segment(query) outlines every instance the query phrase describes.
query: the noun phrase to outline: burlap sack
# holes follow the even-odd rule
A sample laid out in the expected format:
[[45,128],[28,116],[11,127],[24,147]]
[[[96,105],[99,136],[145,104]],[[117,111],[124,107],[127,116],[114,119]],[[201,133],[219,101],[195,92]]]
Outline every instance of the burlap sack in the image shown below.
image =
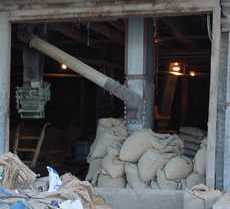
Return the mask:
[[101,173],[98,178],[97,187],[106,188],[124,188],[126,184],[126,182],[124,177],[112,178],[110,175]]
[[121,140],[126,138],[128,135],[128,133],[125,121],[123,119],[109,118],[103,118],[98,121],[97,134],[96,133],[97,138],[101,134],[107,131],[108,133],[108,131],[115,135],[115,136],[119,136],[119,137]]
[[120,153],[120,159],[123,161],[133,162],[137,162],[143,153],[152,147],[152,142],[154,139],[153,134],[152,136],[152,131],[147,129],[143,129],[135,132],[130,136],[127,138],[122,147]]
[[206,173],[206,156],[207,152],[206,150],[206,146],[201,146],[201,147],[196,154],[194,160],[194,171],[201,175],[205,175]]
[[129,183],[130,188],[135,189],[146,189],[148,186],[142,181],[141,180],[139,176],[137,165],[132,163],[126,163],[125,166],[125,171],[127,179],[128,185]]
[[194,127],[181,127],[179,131],[181,135],[193,136],[193,137],[202,140],[205,135],[205,131],[201,130],[200,128]]
[[157,172],[157,183],[160,189],[165,190],[177,190],[181,188],[181,181],[175,181],[167,179],[167,178],[163,169],[159,169]]
[[119,142],[119,137],[112,134],[108,132],[103,132],[105,133],[101,134],[99,139],[97,139],[96,143],[91,150],[88,158],[93,159],[102,158],[106,155],[107,149],[111,144],[117,141]]
[[184,156],[177,156],[173,158],[165,165],[164,170],[165,174],[167,179],[172,180],[180,180],[187,177],[192,171],[193,169],[193,165],[192,160]]
[[199,148],[201,141],[205,136],[205,132],[202,130],[198,128],[194,127],[181,127],[179,136],[182,140],[184,144],[184,147],[183,154],[189,157],[194,158],[194,157],[196,153]]
[[93,179],[96,173],[101,169],[102,159],[95,159],[91,161],[89,165],[88,174],[87,172],[86,180],[91,182]]
[[98,126],[95,140],[94,141],[90,148],[90,152],[87,158],[88,163],[89,162],[94,159],[98,158],[102,158],[106,155],[106,151],[108,147],[109,146],[114,142],[120,142],[124,141],[127,136],[127,129],[123,120],[119,119],[107,118],[109,119],[100,119],[98,123]]
[[152,149],[149,150],[143,154],[138,162],[138,168],[140,176],[141,179],[145,182],[147,182],[154,179],[156,176],[157,171],[158,169],[163,167],[169,160],[170,159],[176,155],[172,153],[160,153],[159,151]]
[[183,143],[181,139],[176,135],[163,134],[159,134],[152,132],[153,137],[154,135],[154,140],[152,140],[152,147],[157,150],[158,150],[163,153],[172,152],[180,154],[182,152],[183,148]]
[[186,188],[190,189],[197,185],[201,184],[205,184],[205,177],[204,175],[200,175],[194,172],[192,173],[186,178],[185,185]]
[[121,177],[123,176],[125,172],[124,169],[124,162],[119,160],[119,151],[115,148],[113,147],[109,147],[107,154],[102,161],[102,167],[112,178],[116,178]]

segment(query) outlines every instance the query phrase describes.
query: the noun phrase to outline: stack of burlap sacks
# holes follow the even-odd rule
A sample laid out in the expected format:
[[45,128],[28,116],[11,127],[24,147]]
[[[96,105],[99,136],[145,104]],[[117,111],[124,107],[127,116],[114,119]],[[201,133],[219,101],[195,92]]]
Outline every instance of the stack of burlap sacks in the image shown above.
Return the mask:
[[183,142],[183,146],[184,146],[183,150],[183,154],[193,159],[196,154],[206,134],[205,131],[204,131],[199,128],[193,127],[181,127],[179,131],[179,136]]
[[[54,183],[54,178],[57,179],[56,175],[52,180],[48,177],[37,178],[39,177],[31,170],[14,154],[10,153],[5,153],[7,154],[0,155],[0,198],[1,200],[0,205],[0,209],[10,209],[14,208],[29,209],[45,209],[49,208],[56,209],[69,209],[73,208],[94,209],[110,209],[112,208],[105,203],[104,199],[96,195],[92,186],[89,182],[85,181],[81,181],[76,177],[69,173],[67,173],[60,177],[61,181],[61,185],[53,191],[48,191],[50,184]],[[73,204],[80,201],[82,207],[79,206],[77,207]]]
[[191,159],[183,155],[183,143],[178,135],[162,134],[155,133],[151,130],[147,129],[138,130],[128,137],[126,126],[124,120],[109,118],[99,120],[96,138],[91,147],[88,158],[89,168],[88,174],[86,180],[90,181],[94,186],[101,187],[141,189],[179,189],[190,188],[197,184],[204,183],[205,169],[206,143],[204,139],[194,159]]

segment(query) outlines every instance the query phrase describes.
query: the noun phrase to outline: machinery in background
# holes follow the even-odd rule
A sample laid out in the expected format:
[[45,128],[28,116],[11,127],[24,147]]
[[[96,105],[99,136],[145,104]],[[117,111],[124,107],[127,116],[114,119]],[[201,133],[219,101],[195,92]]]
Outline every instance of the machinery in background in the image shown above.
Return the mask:
[[45,82],[31,82],[30,85],[26,85],[21,87],[17,87],[16,92],[17,109],[19,114],[22,119],[26,119],[30,118],[35,119],[40,119],[45,118],[45,107],[46,103],[50,100],[50,84]]
[[132,90],[123,85],[111,78],[82,62],[78,59],[72,56],[60,49],[51,44],[35,35],[30,31],[24,30],[19,34],[19,38],[25,43],[29,45],[31,51],[35,49],[40,52],[52,58],[60,63],[63,63],[67,67],[79,74],[83,77],[89,80],[108,91],[115,96],[125,102],[125,104],[133,113],[133,118],[141,124],[143,124],[143,109],[141,96]]

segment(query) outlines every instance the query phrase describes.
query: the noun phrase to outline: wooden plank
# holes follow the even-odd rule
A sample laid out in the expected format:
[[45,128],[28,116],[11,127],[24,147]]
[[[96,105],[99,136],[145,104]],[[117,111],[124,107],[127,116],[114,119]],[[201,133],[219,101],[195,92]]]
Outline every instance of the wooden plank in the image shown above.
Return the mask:
[[102,34],[102,35],[120,45],[124,45],[124,39],[122,33],[121,33],[117,31],[111,27],[108,26],[104,24],[98,23],[90,23],[89,25],[89,29],[91,29],[96,32]]
[[105,17],[121,17],[133,15],[149,15],[153,16],[174,15],[193,14],[197,13],[210,12],[219,4],[218,1],[212,0],[195,0],[191,1],[187,0],[159,0],[155,2],[149,0],[147,1],[105,1],[83,1],[75,0],[69,1],[59,4],[54,1],[47,2],[47,0],[42,2],[40,1],[33,1],[33,3],[28,3],[28,1],[15,1],[17,0],[5,3],[0,2],[0,11],[9,11],[10,15],[11,21],[26,21],[57,20],[63,20],[67,18],[71,19],[74,18],[90,18],[94,20],[97,18],[104,20]]
[[19,148],[18,147],[17,152],[35,152],[36,150],[37,149],[29,148]]
[[40,138],[41,137],[32,136],[28,136],[24,135],[26,136],[20,136],[20,139],[23,140],[39,140]]
[[213,14],[213,25],[212,44],[211,65],[210,87],[209,115],[208,124],[208,137],[207,156],[206,177],[206,183],[209,187],[214,188],[215,186],[215,171],[216,139],[217,109],[218,87],[219,62],[220,50],[220,32],[221,34],[220,28],[221,10],[219,7],[214,9]]

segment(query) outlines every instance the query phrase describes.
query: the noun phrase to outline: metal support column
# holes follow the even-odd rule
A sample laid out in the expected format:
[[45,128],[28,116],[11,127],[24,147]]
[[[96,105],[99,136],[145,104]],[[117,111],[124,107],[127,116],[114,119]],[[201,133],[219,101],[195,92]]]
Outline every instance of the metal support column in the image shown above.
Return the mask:
[[9,147],[9,106],[10,86],[10,62],[11,52],[10,54],[11,48],[11,26],[8,18],[8,14],[6,13],[0,13],[0,41],[1,45],[0,50],[0,154],[4,153],[4,152],[8,151]]
[[149,18],[139,17],[130,17],[127,22],[126,33],[126,69],[127,83],[128,87],[140,95],[142,99],[142,106],[143,108],[142,117],[138,119],[133,116],[132,108],[127,107],[126,113],[126,117],[128,122],[128,126],[129,132],[142,128],[152,128],[153,118],[153,98],[154,94],[153,73],[153,27],[153,19]]

